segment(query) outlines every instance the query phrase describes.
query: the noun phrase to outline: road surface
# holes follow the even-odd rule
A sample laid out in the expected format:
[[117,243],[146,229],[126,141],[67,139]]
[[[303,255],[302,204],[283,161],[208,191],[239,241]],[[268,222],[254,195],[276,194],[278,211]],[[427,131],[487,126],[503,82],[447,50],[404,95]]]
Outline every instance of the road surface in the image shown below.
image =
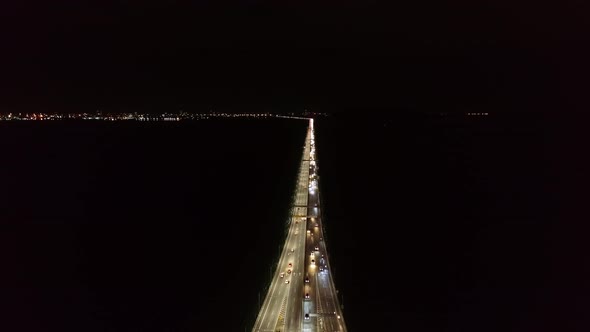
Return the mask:
[[288,232],[280,258],[252,331],[257,332],[347,332],[333,279],[323,233],[319,193],[319,179],[315,146],[313,119],[309,119],[309,123],[290,219]]

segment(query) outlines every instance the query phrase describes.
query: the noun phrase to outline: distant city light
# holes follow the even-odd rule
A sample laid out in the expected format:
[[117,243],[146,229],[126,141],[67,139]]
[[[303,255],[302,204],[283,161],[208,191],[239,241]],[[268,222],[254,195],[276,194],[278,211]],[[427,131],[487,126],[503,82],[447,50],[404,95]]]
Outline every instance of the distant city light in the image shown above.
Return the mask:
[[283,118],[308,120],[312,116],[316,117],[328,115],[324,113],[305,112],[300,115],[297,113],[273,113],[269,112],[259,113],[236,113],[220,112],[194,113],[182,111],[175,113],[171,112],[157,113],[159,114],[150,113],[128,112],[106,112],[98,111],[94,113],[82,112],[84,113],[46,113],[42,112],[30,113],[0,113],[0,121],[17,121],[21,120],[32,121],[65,120],[87,120],[110,121],[126,121],[130,120],[141,121],[174,121],[197,120],[202,120],[218,118]]

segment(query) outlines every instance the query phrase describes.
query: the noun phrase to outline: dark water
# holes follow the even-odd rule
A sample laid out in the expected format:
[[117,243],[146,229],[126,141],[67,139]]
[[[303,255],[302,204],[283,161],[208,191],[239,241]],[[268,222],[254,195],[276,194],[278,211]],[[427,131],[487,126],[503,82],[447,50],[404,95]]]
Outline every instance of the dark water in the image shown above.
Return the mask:
[[578,214],[565,218],[562,204],[564,195],[563,172],[576,172],[566,166],[562,146],[558,147],[556,117],[528,114],[501,114],[485,118],[447,117],[416,115],[367,120],[342,117],[317,123],[319,162],[331,258],[336,268],[336,282],[342,293],[346,318],[351,331],[559,331],[583,331],[589,326],[584,314],[588,298],[587,261],[582,253],[589,249],[582,235],[587,227]]
[[[276,120],[232,120],[183,123],[90,122],[50,123],[4,123],[0,129],[2,188],[0,216],[2,222],[3,308],[2,331],[242,331],[250,328],[257,311],[258,295],[268,280],[269,269],[278,253],[307,125],[306,121]],[[557,166],[552,154],[554,149],[543,118],[502,116],[483,119],[418,115],[401,115],[394,117],[352,118],[341,116],[316,120],[318,152],[327,241],[349,331],[580,331],[584,295],[582,277],[570,277],[572,259],[566,237],[572,235],[555,222],[559,212]]]
[[255,318],[258,294],[268,279],[269,266],[277,256],[305,137],[306,122],[281,120],[214,120],[205,122],[179,123],[93,122],[51,123],[4,123],[0,131],[3,155],[2,170],[2,256],[9,260],[4,264],[3,283],[8,320],[0,319],[3,331],[241,331]]

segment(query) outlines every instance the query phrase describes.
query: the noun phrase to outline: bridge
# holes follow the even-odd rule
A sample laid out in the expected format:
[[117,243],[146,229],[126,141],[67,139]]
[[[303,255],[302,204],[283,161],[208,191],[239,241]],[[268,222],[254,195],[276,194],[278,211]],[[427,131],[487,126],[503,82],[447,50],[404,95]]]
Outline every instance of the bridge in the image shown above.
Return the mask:
[[347,332],[346,326],[329,265],[329,257],[324,240],[317,172],[313,119],[307,119],[309,123],[292,207],[287,236],[268,290],[259,310],[252,332]]

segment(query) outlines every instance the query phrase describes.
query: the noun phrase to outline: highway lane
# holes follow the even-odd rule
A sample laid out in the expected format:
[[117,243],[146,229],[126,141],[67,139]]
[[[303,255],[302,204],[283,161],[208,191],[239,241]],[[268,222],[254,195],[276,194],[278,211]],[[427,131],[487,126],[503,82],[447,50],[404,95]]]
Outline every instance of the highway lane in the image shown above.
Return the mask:
[[287,237],[268,291],[260,310],[259,315],[253,328],[253,332],[347,332],[329,264],[328,252],[324,240],[319,192],[319,178],[315,152],[315,141],[313,129],[313,120],[310,120],[295,192],[292,207]]
[[[338,294],[332,277],[328,254],[324,239],[319,191],[319,180],[317,160],[315,153],[315,143],[312,130],[310,157],[310,181],[308,201],[309,215],[313,217],[308,219],[308,229],[310,230],[306,246],[308,265],[309,283],[311,292],[310,295],[311,300],[308,306],[310,317],[307,321],[310,328],[304,328],[303,331],[314,331],[347,332],[341,307],[338,298]],[[313,128],[313,122],[309,125]]]
[[303,295],[302,277],[303,273],[304,259],[305,232],[308,200],[309,163],[306,159],[310,152],[309,140],[311,135],[308,131],[298,178],[297,185],[292,208],[287,237],[279,258],[277,266],[267,293],[252,331],[300,331],[302,317],[301,310],[301,299]]

